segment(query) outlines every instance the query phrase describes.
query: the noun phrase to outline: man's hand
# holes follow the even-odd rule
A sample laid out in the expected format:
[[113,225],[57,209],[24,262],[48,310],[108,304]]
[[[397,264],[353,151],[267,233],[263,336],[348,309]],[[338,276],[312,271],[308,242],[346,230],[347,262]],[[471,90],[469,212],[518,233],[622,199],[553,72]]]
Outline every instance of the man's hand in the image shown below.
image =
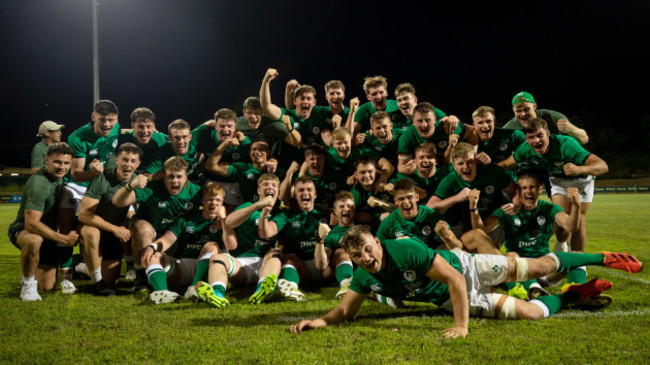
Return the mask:
[[295,334],[300,333],[317,328],[312,320],[304,320],[296,324],[291,327],[291,333]]
[[142,250],[141,257],[141,265],[143,268],[147,268],[150,264],[151,263],[151,259],[155,253],[153,247],[152,247],[148,245]]
[[238,138],[236,137],[237,136],[226,139],[222,144],[227,148],[237,146],[239,146],[240,142]]
[[449,115],[441,119],[444,125],[445,133],[449,135],[451,135],[457,128],[460,121],[457,117],[453,115]]
[[131,237],[131,232],[128,228],[121,226],[117,226],[115,230],[112,232],[115,237],[122,243],[124,243],[128,242]]
[[484,152],[482,152],[476,155],[476,160],[480,161],[478,162],[484,165],[489,165],[491,162],[491,157]]
[[287,170],[287,175],[292,174],[293,174],[299,171],[300,167],[300,166],[296,161],[292,161],[292,162]]
[[334,213],[332,213],[334,212],[330,213],[330,218],[329,225],[333,227],[336,227],[338,224],[338,219]]
[[277,70],[272,68],[268,68],[266,73],[264,77],[264,81],[269,82],[276,78],[279,74]]
[[456,134],[450,134],[449,137],[449,141],[447,149],[450,151],[456,146],[459,140],[460,136]]
[[337,114],[338,115],[334,115],[331,120],[332,122],[332,128],[334,129],[340,127],[341,127],[342,118],[341,116]]
[[447,221],[439,220],[435,227],[434,226],[434,230],[439,237],[444,240],[453,240],[455,237],[454,233],[449,229]]
[[235,131],[234,136],[241,142],[243,142],[246,138],[245,134],[243,132],[239,131]]
[[571,163],[567,163],[563,166],[563,170],[566,176],[577,176],[582,175],[582,173],[579,166],[574,165],[576,164]]
[[68,233],[69,234],[63,235],[63,241],[59,242],[65,245],[65,246],[72,247],[76,246],[79,241],[79,234],[74,230],[73,230]]
[[363,133],[358,133],[355,137],[356,145],[358,145],[363,144],[366,138],[366,135]]
[[404,166],[406,167],[405,175],[409,175],[413,174],[417,170],[417,166],[414,160],[415,159],[409,159],[405,164]]
[[455,195],[457,202],[463,202],[468,200],[469,198],[469,194],[471,190],[468,188],[463,188],[459,193]]
[[94,159],[89,165],[91,171],[93,172],[94,176],[98,176],[102,174],[104,169],[104,166],[102,162],[96,159]]
[[454,326],[443,331],[442,337],[449,338],[456,338],[460,337],[464,338],[466,337],[468,333],[468,329],[463,327],[458,326]]
[[352,185],[356,184],[357,180],[355,176],[356,175],[350,175],[346,180],[347,185]]
[[271,159],[267,161],[266,166],[267,172],[274,174],[276,172],[278,163],[277,160],[273,159]]
[[350,109],[358,108],[360,104],[358,96],[354,98],[350,99]]
[[579,193],[578,189],[574,187],[566,188],[567,198],[572,201],[571,202],[574,208],[580,209],[580,203]]
[[138,175],[134,178],[128,183],[132,189],[140,189],[145,188],[148,182],[148,179],[146,175]]
[[268,213],[274,205],[275,204],[275,200],[274,197],[269,195],[270,196],[265,196],[265,197],[259,200],[260,207],[264,209],[269,208],[269,209]]
[[501,208],[507,215],[512,216],[518,213],[520,207],[512,203],[506,203],[508,204],[504,204]]
[[476,189],[472,189],[468,194],[469,208],[471,210],[477,209],[479,199],[480,195],[480,190]]

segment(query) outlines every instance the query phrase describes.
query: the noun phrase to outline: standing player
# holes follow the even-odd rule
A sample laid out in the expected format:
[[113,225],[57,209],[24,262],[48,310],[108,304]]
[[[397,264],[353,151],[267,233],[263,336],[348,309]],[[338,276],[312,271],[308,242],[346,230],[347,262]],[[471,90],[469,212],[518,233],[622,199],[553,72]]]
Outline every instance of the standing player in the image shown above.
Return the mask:
[[191,181],[195,182],[199,180],[197,169],[201,160],[201,155],[197,150],[197,142],[193,137],[189,123],[182,119],[177,119],[168,125],[169,142],[165,143],[162,147],[158,148],[145,172],[151,180],[160,180],[163,176],[163,165],[170,157],[177,156],[183,158],[188,164],[187,174]]
[[468,333],[469,314],[504,319],[540,319],[555,313],[567,305],[591,297],[611,288],[612,284],[605,280],[594,280],[589,283],[570,287],[568,291],[560,295],[544,296],[528,302],[492,292],[493,287],[503,282],[534,278],[581,265],[597,265],[633,272],[641,271],[642,265],[634,256],[623,254],[599,254],[553,253],[537,259],[515,258],[497,255],[470,255],[458,249],[451,251],[438,251],[430,249],[416,239],[388,240],[381,242],[371,234],[366,226],[353,226],[342,238],[341,245],[359,267],[355,272],[348,292],[339,305],[326,314],[315,320],[305,320],[292,326],[291,331],[295,333],[352,320],[359,309],[366,295],[372,291],[394,298],[433,303],[453,312],[455,325],[444,331],[443,336],[449,338],[466,337]]
[[[63,192],[63,177],[69,172],[74,151],[65,143],[56,143],[48,147],[45,160],[45,167],[40,169],[28,179],[23,189],[22,199],[16,219],[9,227],[8,236],[13,245],[21,250],[21,265],[22,273],[20,298],[25,301],[34,301],[41,300],[38,289],[51,291],[56,284],[57,270],[58,243],[71,248],[77,243],[79,236],[74,230],[66,234],[58,233],[57,228],[59,223],[57,211]],[[62,281],[62,290],[65,289]]]
[[48,148],[51,144],[60,142],[61,140],[63,126],[52,121],[44,121],[39,127],[37,137],[43,138],[33,148],[31,154],[31,173],[33,174],[44,166],[44,161]]
[[432,196],[443,178],[453,171],[453,166],[449,165],[444,165],[437,169],[436,147],[433,143],[428,142],[418,145],[415,149],[414,158],[405,164],[406,171],[414,171],[408,174],[397,173],[397,179],[402,179],[407,177],[414,181],[417,187],[424,190],[424,195],[420,193],[420,199],[428,198]]
[[526,122],[533,118],[540,118],[546,121],[552,134],[563,134],[573,137],[581,145],[586,144],[589,140],[586,131],[572,124],[565,115],[556,111],[545,109],[537,109],[537,105],[533,96],[529,92],[522,91],[514,95],[512,101],[513,111],[515,116],[503,126],[504,129],[512,129],[521,130]]
[[387,81],[385,77],[381,76],[365,77],[363,86],[368,102],[360,106],[354,115],[354,128],[355,134],[359,132],[367,132],[370,128],[370,119],[371,115],[378,111],[383,111],[387,113],[398,111],[399,109],[396,101],[391,99],[387,99],[388,94],[387,89]]
[[156,151],[164,145],[168,140],[166,135],[157,131],[155,123],[155,114],[148,108],[144,107],[140,107],[133,110],[131,114],[131,131],[123,131],[118,138],[118,146],[127,143],[132,143],[138,146],[142,149],[143,153],[140,165],[135,172],[137,174],[143,174],[153,159]]
[[140,163],[140,157],[143,153],[140,147],[132,143],[127,142],[119,146],[116,152],[116,168],[106,170],[92,181],[81,202],[79,212],[79,219],[83,224],[80,233],[84,243],[83,248],[84,257],[96,295],[106,296],[115,294],[114,288],[120,275],[121,259],[124,253],[124,246],[129,244],[131,236],[130,230],[125,226],[129,209],[129,206],[118,208],[112,204],[112,199],[116,191],[125,186],[130,182]]
[[382,111],[378,111],[373,114],[370,119],[371,131],[357,134],[355,138],[357,144],[363,144],[373,149],[379,153],[381,157],[386,158],[393,166],[397,166],[398,162],[397,154],[399,139],[404,131],[401,129],[395,129],[388,114]]

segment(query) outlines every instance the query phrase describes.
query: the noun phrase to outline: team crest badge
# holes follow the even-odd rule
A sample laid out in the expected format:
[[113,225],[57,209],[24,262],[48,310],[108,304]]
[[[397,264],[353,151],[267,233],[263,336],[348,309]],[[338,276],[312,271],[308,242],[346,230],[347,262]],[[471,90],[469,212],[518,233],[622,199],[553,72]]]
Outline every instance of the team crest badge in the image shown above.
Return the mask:
[[241,156],[239,153],[235,152],[232,155],[233,160],[239,160]]
[[383,151],[383,147],[381,146],[376,146],[374,147],[376,151],[381,152]]
[[218,231],[219,230],[215,227],[213,226],[215,225],[210,225],[209,228],[209,232],[212,233],[217,233]]
[[446,141],[441,141],[438,145],[438,146],[441,150],[445,150],[448,144],[448,142]]
[[193,226],[187,226],[186,228],[186,232],[192,234],[195,232],[195,227]]
[[396,238],[399,237],[403,236],[404,234],[404,232],[400,231],[396,231],[394,234]]
[[326,224],[328,224],[328,219],[324,218],[321,218],[319,221],[319,223]]
[[190,202],[189,202],[185,204],[185,209],[188,210],[192,210],[194,206],[194,204]]
[[91,149],[88,154],[91,155],[96,155],[98,154],[98,150],[96,149]]
[[313,127],[312,131],[314,135],[315,133],[316,135],[320,133],[320,129],[317,127]]
[[422,229],[422,233],[427,236],[429,236],[431,234],[431,230],[430,226],[424,226]]
[[502,151],[506,151],[508,146],[508,144],[506,143],[501,143],[499,146],[499,150]]
[[337,190],[337,184],[334,182],[333,182],[329,184],[329,189],[333,191]]
[[371,284],[371,290],[374,292],[378,292],[382,290],[381,286],[380,285],[375,283],[376,284]]
[[521,226],[521,222],[520,219],[515,217],[513,223],[515,224],[513,225],[520,226]]
[[495,189],[494,186],[490,185],[489,185],[485,188],[485,192],[488,194],[493,194]]
[[246,175],[247,179],[252,180],[254,179],[254,175],[250,173]]
[[112,143],[112,147],[114,148],[117,148],[118,142],[117,138],[116,141],[115,139]]
[[538,225],[543,226],[546,222],[546,218],[542,216],[538,216],[537,219],[537,221]]
[[416,274],[414,270],[406,270],[403,275],[404,279],[410,282],[413,282],[416,278]]

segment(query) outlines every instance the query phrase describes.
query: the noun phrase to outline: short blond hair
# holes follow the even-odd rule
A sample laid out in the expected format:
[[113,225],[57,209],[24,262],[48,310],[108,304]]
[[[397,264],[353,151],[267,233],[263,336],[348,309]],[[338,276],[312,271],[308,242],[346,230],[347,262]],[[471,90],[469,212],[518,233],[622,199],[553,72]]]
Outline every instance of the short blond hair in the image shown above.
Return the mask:
[[409,83],[402,83],[397,86],[394,93],[396,97],[404,93],[409,93],[415,95],[416,91],[413,85]]
[[211,181],[213,182],[207,182],[203,187],[203,194],[207,194],[220,195],[225,198],[225,190],[219,183]]
[[223,108],[215,112],[214,119],[216,121],[218,121],[218,119],[227,120],[235,120],[237,117],[237,113],[232,110],[227,108]]
[[387,113],[383,111],[377,111],[371,115],[370,120],[370,124],[373,125],[377,123],[381,123],[383,120],[388,119],[388,121],[391,121],[390,115]]
[[334,89],[340,89],[344,92],[345,92],[345,88],[343,83],[339,80],[331,80],[327,82],[324,87],[326,94],[329,90]]
[[387,79],[384,77],[380,75],[376,76],[371,76],[364,78],[364,82],[363,87],[365,93],[368,94],[370,88],[379,87],[377,86],[382,86],[387,89]]
[[163,168],[165,172],[174,171],[180,171],[187,172],[188,164],[186,160],[179,156],[173,156],[166,160],[163,165]]
[[495,109],[489,106],[479,106],[472,114],[472,119],[477,118],[475,117],[483,116],[489,113],[495,116]]
[[347,128],[341,127],[337,127],[332,133],[332,139],[335,140],[342,140],[348,138],[352,138],[351,132]]
[[176,119],[168,125],[168,131],[171,135],[171,130],[191,130],[191,128],[190,124],[186,121],[182,119]]
[[470,155],[475,155],[476,153],[474,146],[466,142],[459,142],[453,149],[451,152],[450,157],[452,161],[457,158],[464,158]]

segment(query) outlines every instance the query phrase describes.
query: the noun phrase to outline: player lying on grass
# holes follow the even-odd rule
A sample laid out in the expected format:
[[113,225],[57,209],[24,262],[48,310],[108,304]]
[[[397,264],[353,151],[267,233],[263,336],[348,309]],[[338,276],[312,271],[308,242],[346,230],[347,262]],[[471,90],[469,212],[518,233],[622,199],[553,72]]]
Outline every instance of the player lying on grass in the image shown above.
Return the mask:
[[634,256],[614,253],[590,254],[557,252],[535,259],[516,258],[496,255],[469,254],[457,248],[451,251],[439,251],[428,248],[421,241],[411,238],[381,242],[371,234],[367,226],[353,226],[343,237],[340,244],[359,267],[355,272],[348,292],[339,305],[328,313],[315,320],[304,320],[292,326],[291,331],[296,333],[353,319],[367,294],[372,291],[395,298],[434,303],[453,312],[455,324],[443,332],[443,336],[452,338],[468,336],[469,314],[502,319],[539,319],[555,313],[567,305],[593,296],[613,287],[610,282],[603,280],[593,280],[585,284],[571,286],[564,294],[541,297],[528,302],[492,292],[492,287],[503,282],[522,281],[583,265],[599,265],[631,272],[639,272],[643,266]]
[[177,293],[168,290],[168,286],[177,287],[189,286],[184,295],[190,299],[195,296],[194,285],[205,278],[208,272],[210,258],[226,248],[232,249],[237,245],[233,230],[225,224],[226,212],[224,205],[225,191],[217,182],[207,182],[202,190],[201,211],[195,211],[183,216],[176,218],[167,231],[153,242],[142,250],[141,257],[141,264],[146,270],[148,280],[154,290],[149,297],[154,303],[159,304],[173,301],[178,297]]
[[257,289],[249,299],[250,303],[257,304],[261,303],[273,293],[276,287],[281,267],[281,251],[276,247],[276,238],[263,239],[258,234],[258,226],[262,211],[266,209],[272,212],[269,215],[278,213],[275,208],[279,189],[279,179],[275,174],[265,173],[257,181],[257,195],[262,199],[254,202],[246,202],[235,209],[226,219],[226,226],[234,228],[236,237],[236,247],[229,247],[229,253],[222,253],[212,257],[206,282],[198,282],[195,287],[199,298],[214,307],[223,308],[231,304],[225,297],[225,292],[229,281],[238,285],[249,285],[257,283]]
[[[550,253],[549,242],[551,237],[558,227],[562,227],[566,232],[573,232],[578,228],[580,202],[577,189],[568,192],[568,196],[571,200],[573,207],[570,214],[565,213],[558,205],[538,199],[543,187],[541,178],[533,172],[525,171],[520,174],[516,183],[522,207],[515,207],[511,202],[498,209],[484,220],[482,220],[476,209],[481,193],[477,190],[472,190],[469,195],[469,205],[472,224],[475,229],[480,229],[488,233],[501,225],[505,233],[505,240],[506,256],[533,258],[538,258]],[[540,284],[534,279],[523,283],[523,287],[514,283],[507,283],[510,295],[519,297],[521,299],[538,296],[542,293]],[[560,279],[565,275],[554,275],[548,279],[552,282]],[[498,254],[498,252],[488,251],[478,249],[479,253],[487,253]],[[481,247],[495,247],[491,242]]]

